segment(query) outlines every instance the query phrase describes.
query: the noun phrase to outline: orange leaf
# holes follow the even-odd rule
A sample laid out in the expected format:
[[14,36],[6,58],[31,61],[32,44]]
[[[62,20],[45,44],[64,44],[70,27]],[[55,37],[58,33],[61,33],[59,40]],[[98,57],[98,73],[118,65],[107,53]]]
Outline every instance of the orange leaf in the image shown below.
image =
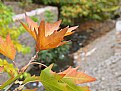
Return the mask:
[[16,52],[16,51],[10,37],[10,35],[7,35],[6,40],[5,42],[2,38],[1,36],[0,39],[0,53],[1,53],[9,58],[13,60],[15,58]]
[[3,72],[4,67],[2,66],[0,66],[0,73]]
[[51,35],[55,30],[58,30],[61,22],[61,20],[60,20],[56,22],[51,24],[52,23],[45,23],[45,31],[46,29],[45,33],[46,35],[45,36]]
[[65,28],[60,31],[57,31],[53,32],[50,36],[49,34],[46,38],[45,31],[45,24],[44,20],[42,21],[41,22],[38,30],[37,41],[36,46],[37,50],[44,50],[54,48],[60,46],[58,45],[63,45],[59,43],[63,43],[60,41],[62,41],[64,36],[67,31],[67,28]]
[[54,33],[47,37],[47,45],[44,46],[48,49],[57,47],[66,43],[67,42],[60,42],[62,41],[64,36],[67,31],[67,28],[65,28],[60,31]]
[[32,35],[32,36],[36,41],[36,35],[34,31],[33,31],[23,23],[20,21],[20,22],[25,29]]
[[73,29],[74,31],[77,27],[78,29],[78,26],[76,26],[68,28],[68,30],[66,34],[64,35],[66,36],[71,35],[73,33]]
[[34,31],[34,29],[38,29],[39,26],[38,26],[37,22],[35,22],[25,14],[25,17],[27,22],[30,29],[30,30]]
[[61,74],[65,74],[66,75],[62,78],[65,79],[69,79],[73,80],[76,84],[82,84],[83,83],[95,81],[96,79],[90,76],[89,76],[86,74],[82,72],[78,72],[77,69],[78,68],[74,68],[70,67],[64,71],[59,73],[61,76]]
[[54,23],[45,23],[44,20],[41,21],[39,26],[38,27],[37,23],[32,20],[26,15],[25,15],[27,23],[28,23],[28,27],[24,24],[21,22],[21,23],[26,30],[33,36],[36,41],[36,49],[37,51],[44,50],[48,49],[55,48],[62,45],[66,43],[66,41],[63,41],[64,36],[65,36],[69,35],[73,33],[72,30],[76,29],[77,27],[77,26],[69,28],[68,27],[60,30],[61,31],[58,31],[61,21],[61,20]]

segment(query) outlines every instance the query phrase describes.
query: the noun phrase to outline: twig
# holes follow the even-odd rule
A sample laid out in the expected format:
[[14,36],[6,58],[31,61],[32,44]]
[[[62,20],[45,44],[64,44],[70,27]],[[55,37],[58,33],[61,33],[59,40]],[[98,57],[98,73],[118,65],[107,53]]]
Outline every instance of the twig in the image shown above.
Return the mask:
[[13,59],[12,63],[13,61],[14,66],[18,68],[18,67]]
[[38,64],[43,66],[47,68],[48,67],[44,64],[37,62],[32,62],[29,64]]
[[28,67],[31,63],[33,61],[38,57],[38,52],[36,52],[36,54],[32,57],[27,65],[25,65],[22,69],[21,68],[19,72],[25,72]]

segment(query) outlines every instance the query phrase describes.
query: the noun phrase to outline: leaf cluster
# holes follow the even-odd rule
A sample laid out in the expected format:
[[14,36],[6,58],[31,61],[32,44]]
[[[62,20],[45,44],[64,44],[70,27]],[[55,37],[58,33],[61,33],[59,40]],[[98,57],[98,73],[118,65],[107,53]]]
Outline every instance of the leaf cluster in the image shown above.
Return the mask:
[[52,4],[59,6],[60,10],[60,17],[63,21],[63,24],[66,25],[75,25],[73,24],[81,21],[79,20],[83,21],[90,20],[90,19],[99,20],[103,20],[112,18],[118,13],[114,12],[119,8],[119,4],[120,0],[43,0],[41,1],[45,4],[50,4],[54,5]]
[[[88,75],[83,72],[81,72],[77,71],[78,67],[76,68],[74,68],[70,67],[65,70],[62,72],[57,73],[52,71],[51,68],[52,70],[53,65],[50,65],[49,67],[41,63],[35,62],[36,58],[38,57],[38,53],[43,50],[52,49],[65,44],[68,41],[63,41],[64,37],[73,33],[73,30],[77,28],[77,26],[73,27],[67,27],[63,29],[58,30],[60,25],[61,21],[58,21],[54,23],[45,23],[44,20],[41,21],[39,25],[26,15],[26,20],[28,24],[28,26],[26,25],[22,22],[20,22],[23,26],[31,35],[35,40],[36,42],[36,54],[30,59],[29,63],[22,68],[19,69],[14,61],[15,56],[16,54],[16,50],[12,41],[9,34],[6,36],[6,40],[4,40],[1,36],[0,39],[0,53],[11,59],[13,64],[9,63],[5,60],[0,59],[0,70],[1,74],[0,75],[4,72],[8,73],[9,77],[9,79],[1,85],[0,86],[0,90],[6,89],[4,90],[8,91],[12,84],[17,83],[21,84],[18,86],[20,87],[14,88],[16,89],[12,91],[21,91],[19,90],[28,91],[28,90],[29,89],[24,89],[24,87],[27,83],[32,82],[41,82],[46,90],[47,91],[89,91],[89,87],[87,86],[79,86],[76,84],[80,84],[94,81],[97,80],[93,77]],[[37,64],[45,66],[45,69],[41,71],[40,75],[38,76],[34,76],[36,75],[31,76],[31,75],[26,73],[27,68],[32,64]],[[24,77],[23,81],[19,81],[20,78],[22,78]],[[36,91],[38,89],[34,89],[31,91]],[[65,51],[64,49],[63,51]],[[29,90],[30,91],[32,90]]]

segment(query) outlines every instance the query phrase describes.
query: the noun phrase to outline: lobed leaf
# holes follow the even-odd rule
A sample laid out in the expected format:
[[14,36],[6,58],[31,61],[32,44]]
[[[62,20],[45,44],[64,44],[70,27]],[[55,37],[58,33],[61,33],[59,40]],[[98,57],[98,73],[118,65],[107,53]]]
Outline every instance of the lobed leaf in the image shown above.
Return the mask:
[[16,51],[12,42],[9,34],[6,36],[6,40],[4,41],[0,35],[0,53],[1,53],[6,56],[12,60],[14,60],[16,53]]
[[46,90],[47,91],[90,91],[89,88],[90,87],[84,86],[78,86],[70,79],[64,79],[65,75],[63,74],[58,74],[54,72],[51,70],[52,66],[52,65],[46,68],[41,72],[39,80],[44,86]]
[[[39,79],[41,83],[43,84],[46,90],[46,91],[68,91],[66,87],[66,84],[59,82],[58,78],[60,78],[60,76],[58,75],[56,76],[56,79],[53,74],[51,74],[51,67],[47,67],[47,68],[45,68],[44,70],[42,70],[42,72],[41,71],[40,78]],[[58,76],[58,77],[57,77]]]
[[69,28],[67,27],[63,29],[59,30],[59,25],[60,27],[61,20],[54,23],[45,23],[45,21],[43,20],[41,21],[39,26],[38,27],[37,23],[32,20],[26,15],[25,15],[27,23],[28,23],[28,26],[27,26],[23,23],[21,21],[21,23],[26,30],[31,34],[36,41],[36,49],[37,51],[50,49],[55,48],[64,44],[68,42],[64,42],[66,41],[63,42],[64,37],[65,36],[69,35],[73,33],[72,30],[76,29],[77,27],[77,26]]
[[59,73],[61,76],[61,74],[65,74],[66,75],[62,78],[64,79],[68,79],[69,80],[70,79],[71,80],[76,84],[80,84],[94,81],[97,80],[95,78],[88,75],[82,72],[78,72],[77,69],[78,68],[74,68],[70,67],[64,71]]

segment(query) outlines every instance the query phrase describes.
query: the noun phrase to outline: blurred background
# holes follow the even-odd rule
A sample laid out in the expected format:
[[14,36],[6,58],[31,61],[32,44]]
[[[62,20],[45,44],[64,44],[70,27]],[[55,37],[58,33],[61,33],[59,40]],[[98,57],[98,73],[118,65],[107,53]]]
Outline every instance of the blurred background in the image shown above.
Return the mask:
[[[121,63],[120,60],[120,56],[115,54],[117,53],[116,49],[115,49],[117,44],[118,44],[116,40],[116,34],[115,25],[116,21],[120,19],[121,13],[121,0],[1,0],[0,3],[0,36],[4,37],[4,39],[9,32],[16,48],[18,52],[16,56],[15,61],[17,64],[19,68],[21,68],[27,64],[30,59],[35,53],[35,41],[30,35],[20,24],[17,20],[20,20],[25,22],[25,13],[26,11],[27,15],[31,17],[34,21],[39,23],[43,17],[46,22],[48,22],[52,23],[58,20],[62,20],[61,28],[62,27],[63,28],[67,26],[79,26],[76,30],[74,34],[65,37],[65,40],[70,40],[70,42],[64,45],[54,49],[46,50],[39,52],[39,55],[37,60],[35,61],[40,62],[45,64],[48,66],[53,63],[54,63],[54,65],[53,70],[58,72],[63,70],[70,66],[79,66],[81,71],[83,71],[96,78],[97,80],[98,81],[88,84],[91,87],[92,91],[121,91],[121,73],[119,69],[121,68],[119,64]],[[28,70],[29,73],[27,73],[22,77],[20,78],[23,79],[29,75],[39,75],[41,71],[45,67],[38,65],[32,65]],[[37,91],[42,91],[43,87],[37,83],[32,83],[25,86],[28,88],[33,88],[39,86],[39,90]],[[7,78],[8,77],[3,76],[4,79],[0,81],[0,83],[4,82]],[[3,58],[7,58],[2,55],[0,55],[2,59]]]

